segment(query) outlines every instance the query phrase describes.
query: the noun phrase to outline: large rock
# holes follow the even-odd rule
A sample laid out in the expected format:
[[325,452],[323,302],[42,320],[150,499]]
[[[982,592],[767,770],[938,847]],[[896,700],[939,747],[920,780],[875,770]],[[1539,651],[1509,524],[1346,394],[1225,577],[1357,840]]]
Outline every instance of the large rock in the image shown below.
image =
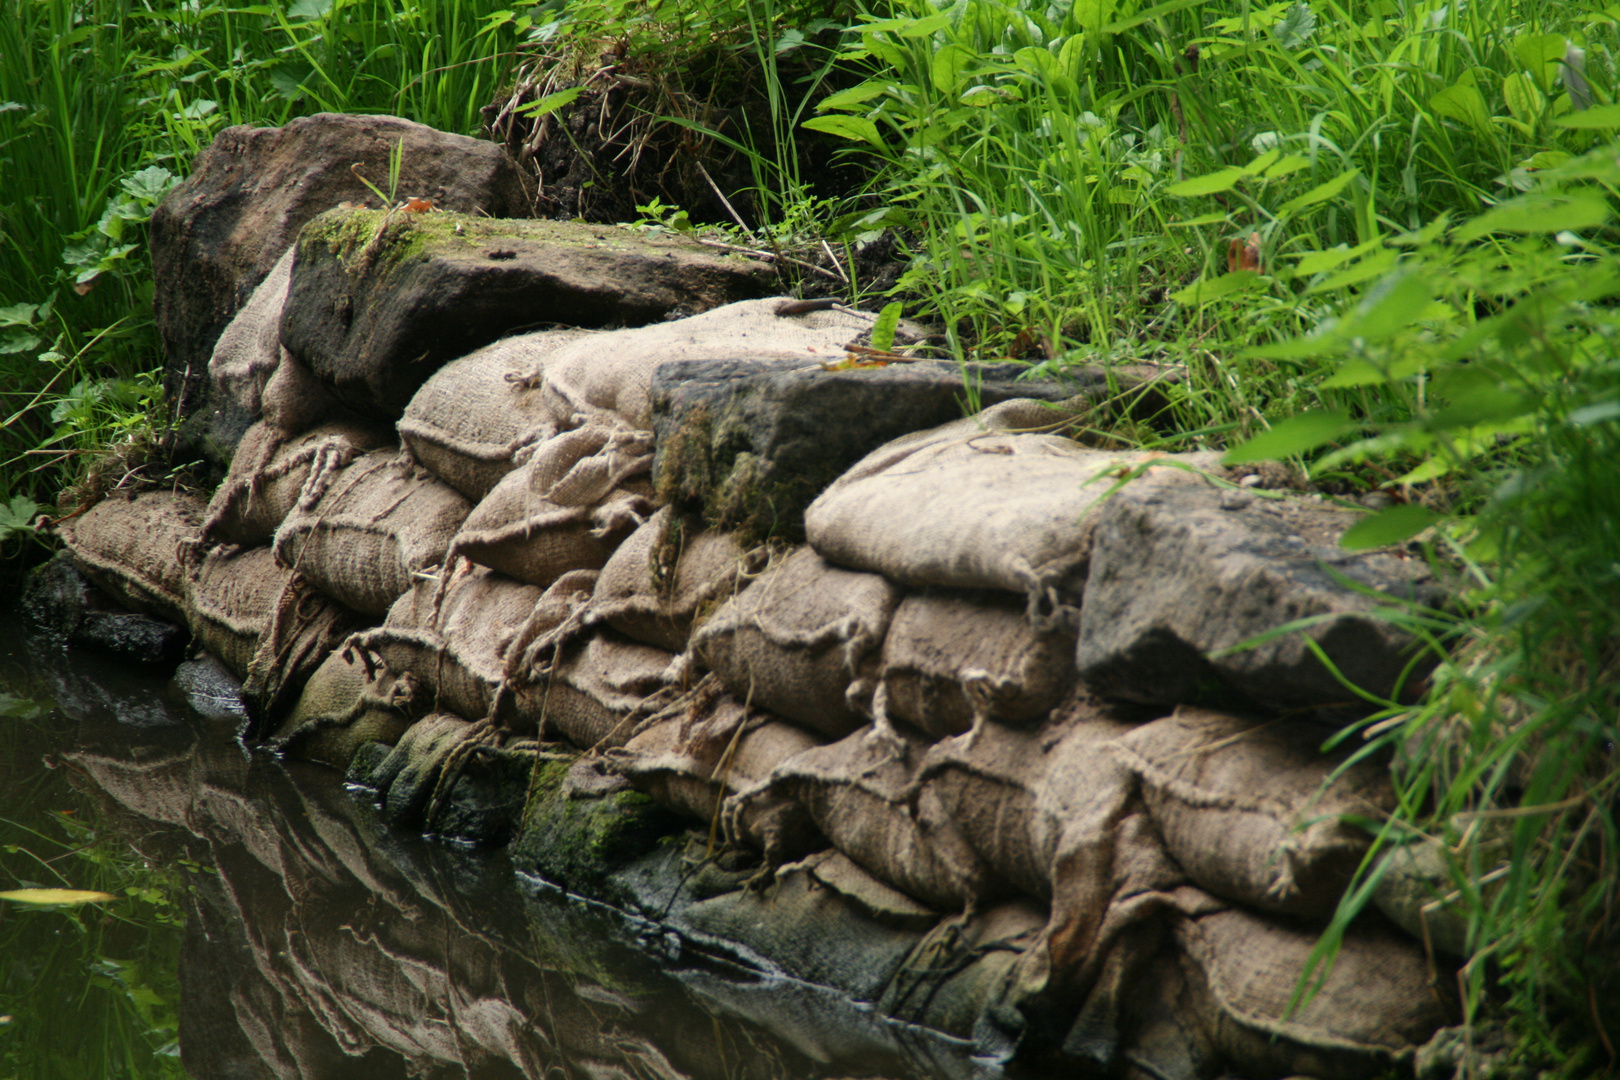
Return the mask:
[[165,389],[179,416],[188,416],[202,404],[208,362],[218,337],[310,219],[342,202],[375,200],[351,167],[386,189],[391,151],[402,145],[399,195],[431,199],[441,209],[503,217],[523,216],[531,211],[532,193],[525,176],[497,144],[436,130],[395,117],[318,114],[275,128],[232,127],[224,130],[196,160],[191,176],[167,196],[152,215],[151,242],[156,290],[153,309],[166,352]]
[[351,409],[396,421],[417,389],[442,365],[506,335],[552,322],[587,328],[652,323],[764,294],[774,285],[774,271],[761,261],[720,254],[680,237],[645,237],[617,228],[548,221],[503,221],[452,214],[394,213],[347,209],[326,214],[302,233],[281,325],[282,344]]
[[[1133,480],[1091,513],[1091,563],[1083,594],[1077,664],[1083,680],[1110,697],[1158,705],[1230,700],[1233,692],[1268,709],[1339,706],[1368,708],[1312,651],[1313,641],[1346,681],[1379,698],[1415,695],[1425,666],[1410,668],[1416,644],[1413,635],[1385,616],[1407,601],[1436,605],[1445,595],[1421,555],[1408,550],[1347,551],[1337,546],[1340,536],[1360,515],[1311,497],[1270,498],[1216,485],[1194,472],[1159,469]],[[1239,651],[1239,645],[1302,618],[1316,622]]]
[[652,383],[653,418],[659,446],[655,475],[661,499],[703,512],[710,523],[725,529],[740,528],[753,535],[772,533],[803,539],[803,511],[816,496],[855,463],[892,439],[960,419],[971,402],[975,410],[1017,397],[1058,402],[1078,397],[1097,402],[1158,376],[1157,370],[1142,365],[1114,369],[1112,387],[1108,371],[1093,366],[1067,370],[1061,379],[1014,381],[1026,368],[1013,364],[958,364],[942,361],[892,363],[885,367],[827,370],[814,363],[787,370],[769,360],[734,359],[662,365]]

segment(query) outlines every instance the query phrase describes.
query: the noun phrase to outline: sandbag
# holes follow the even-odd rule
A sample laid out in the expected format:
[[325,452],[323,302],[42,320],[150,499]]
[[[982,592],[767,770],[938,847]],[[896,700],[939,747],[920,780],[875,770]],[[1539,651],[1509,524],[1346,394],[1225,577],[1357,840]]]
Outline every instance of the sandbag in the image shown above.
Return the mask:
[[409,725],[417,686],[408,672],[397,676],[383,668],[369,672],[358,651],[341,647],[327,657],[309,679],[292,708],[276,728],[268,744],[272,750],[296,759],[320,762],[346,771],[359,747],[368,742],[396,743]]
[[838,311],[820,311],[787,316],[776,314],[780,298],[736,302],[686,319],[583,337],[566,345],[547,357],[542,366],[544,399],[559,427],[571,427],[579,418],[616,420],[644,430],[652,428],[650,391],[654,372],[661,363],[739,359],[780,360],[785,366],[814,365],[843,358],[843,346],[872,328],[868,319]]
[[727,602],[692,636],[692,651],[702,663],[719,675],[733,695],[832,738],[842,737],[865,724],[875,683],[879,649],[901,595],[897,588],[879,575],[852,572],[832,566],[808,547],[801,547],[779,564],[764,572],[749,589]]
[[323,423],[343,418],[356,419],[356,415],[342,405],[302,362],[287,350],[282,347],[279,362],[262,393],[262,414],[264,422],[285,434],[297,434]]
[[940,921],[919,943],[888,984],[877,1006],[884,1015],[932,1028],[960,1038],[973,1038],[986,1010],[994,1004],[1011,968],[1035,942],[1048,919],[1044,907],[1026,900],[1016,900],[996,905],[969,918],[959,914]]
[[216,404],[229,401],[246,417],[258,417],[262,408],[262,396],[280,361],[280,318],[290,282],[295,250],[295,245],[286,250],[217,339],[208,364],[208,375],[211,386],[210,400]]
[[359,425],[339,423],[323,425],[292,438],[262,420],[248,429],[235,451],[229,472],[211,498],[202,532],[204,544],[229,543],[254,546],[267,543],[304,494],[313,502],[323,494],[334,476],[362,453],[384,447],[392,441],[385,432]]
[[605,749],[626,744],[635,731],[638,722],[657,711],[671,685],[670,667],[675,658],[671,653],[624,639],[609,632],[600,632],[568,645],[546,678],[515,690],[513,708],[538,727],[543,739],[559,735],[577,747]]
[[1290,1006],[1308,958],[1317,943],[1318,932],[1269,920],[1239,908],[1177,920],[1175,932],[1200,1023],[1208,1039],[1240,1074],[1266,1076],[1308,1075],[1323,1080],[1360,1080],[1383,1075],[1403,1062],[1446,1021],[1448,1010],[1439,997],[1421,945],[1375,924],[1358,923],[1348,929],[1319,993],[1290,1014]]
[[197,644],[218,657],[243,683],[242,694],[254,719],[248,735],[257,735],[294,700],[311,674],[361,623],[361,617],[322,595],[301,574],[279,565],[268,547],[241,549],[225,547],[211,551],[187,573],[186,618]]
[[599,423],[561,433],[529,449],[521,466],[501,480],[470,514],[454,542],[452,553],[542,587],[573,570],[602,568],[618,545],[652,513],[651,490],[646,478],[652,463],[651,434]]
[[1016,724],[1039,722],[1071,691],[1075,683],[1073,626],[1058,625],[1039,632],[1025,617],[1023,604],[1010,595],[979,591],[931,590],[910,595],[900,602],[883,643],[880,679],[873,713],[904,721],[937,739],[982,727],[991,719]]
[[1320,728],[1278,721],[1265,724],[1184,706],[1173,715],[1139,727],[1112,747],[1116,758],[1140,777],[1144,799],[1168,848],[1193,881],[1217,895],[1264,910],[1320,919],[1331,915],[1371,842],[1367,831],[1343,820],[1344,815],[1380,816],[1394,806],[1387,770],[1369,762],[1358,763],[1328,784],[1345,755],[1323,755],[1319,749],[1325,734]]
[[623,543],[606,563],[585,616],[589,623],[604,623],[629,638],[677,653],[686,650],[692,626],[699,616],[744,589],[763,564],[764,551],[744,552],[730,533],[703,530],[701,519],[693,515],[678,515],[668,506],[655,513]]
[[[1381,859],[1372,902],[1391,921],[1438,952],[1461,959],[1471,955],[1468,944],[1470,906],[1456,884],[1461,868],[1457,857],[1438,838],[1427,838],[1390,848]],[[1479,844],[1473,854],[1480,864],[1466,873],[1465,879],[1480,884],[1505,875],[1509,848],[1505,841],[1489,841]]]
[[[554,594],[481,567],[461,564],[444,583],[425,577],[394,604],[382,626],[358,634],[352,644],[368,657],[368,667],[411,676],[418,685],[417,699],[429,707],[450,712],[475,721],[494,714],[499,691],[510,674],[509,658],[521,654],[532,640],[569,616],[572,593],[560,588]],[[511,713],[499,718],[513,730],[530,731],[534,725]],[[582,583],[576,580],[565,583],[577,590]]]
[[[712,674],[643,723],[625,746],[607,751],[608,766],[663,806],[709,825],[718,834],[722,802],[727,796],[761,785],[780,764],[821,742],[803,729],[743,705],[727,695]],[[803,806],[794,799],[761,793],[732,823],[738,840],[764,852],[769,864],[776,866],[825,844]]]
[[181,623],[186,622],[186,589],[179,545],[199,535],[204,517],[204,504],[191,495],[167,491],[150,491],[130,496],[116,492],[78,515],[61,521],[55,528],[81,572],[128,608]]
[[915,735],[900,732],[890,738],[876,737],[869,727],[832,744],[803,751],[777,767],[764,786],[732,797],[724,808],[729,832],[757,799],[791,798],[803,805],[822,833],[834,847],[881,880],[924,903],[944,911],[959,910],[970,904],[1008,894],[1008,883],[996,877],[962,837],[930,789],[913,790],[912,781],[926,744]]
[[380,617],[386,615],[395,601],[411,589],[420,573],[443,562],[452,538],[472,507],[453,489],[405,463],[394,450],[378,450],[360,457],[330,480],[323,493],[310,489],[275,533],[274,550],[282,565],[296,568],[328,594],[357,611]]
[[1206,469],[1219,468],[1214,454],[1170,455],[1090,450],[1060,435],[1039,434],[1072,414],[1031,399],[1003,402],[970,418],[894,440],[861,460],[826,489],[805,512],[806,533],[811,546],[830,561],[854,569],[878,572],[904,585],[998,589],[1027,596],[1030,613],[1040,621],[1073,620],[1088,553],[1084,516],[1109,489],[1114,473],[1158,458]]
[[556,435],[561,428],[542,401],[539,377],[546,359],[564,345],[586,335],[582,331],[549,330],[506,338],[444,365],[426,381],[409,402],[398,425],[400,437],[426,468],[476,504],[516,467],[514,457],[524,449]]

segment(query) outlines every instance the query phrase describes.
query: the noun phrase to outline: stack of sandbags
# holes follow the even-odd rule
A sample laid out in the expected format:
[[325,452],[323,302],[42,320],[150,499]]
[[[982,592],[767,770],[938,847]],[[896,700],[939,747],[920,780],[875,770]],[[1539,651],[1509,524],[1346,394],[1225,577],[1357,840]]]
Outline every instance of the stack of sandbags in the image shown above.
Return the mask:
[[388,446],[392,440],[380,430],[352,423],[329,423],[290,437],[262,420],[249,428],[238,445],[228,473],[211,498],[202,532],[203,544],[227,543],[251,546],[268,543],[302,498],[315,502],[324,494],[334,476],[362,454]]
[[81,572],[125,606],[179,623],[186,623],[186,583],[181,561],[182,546],[199,536],[206,508],[193,496],[165,491],[150,491],[130,496],[118,492],[58,524],[57,531]]
[[277,752],[327,764],[345,772],[361,746],[368,742],[395,743],[411,724],[415,710],[417,683],[409,674],[396,675],[386,669],[368,668],[360,651],[351,647],[334,650],[311,676],[293,706],[280,721],[267,744]]

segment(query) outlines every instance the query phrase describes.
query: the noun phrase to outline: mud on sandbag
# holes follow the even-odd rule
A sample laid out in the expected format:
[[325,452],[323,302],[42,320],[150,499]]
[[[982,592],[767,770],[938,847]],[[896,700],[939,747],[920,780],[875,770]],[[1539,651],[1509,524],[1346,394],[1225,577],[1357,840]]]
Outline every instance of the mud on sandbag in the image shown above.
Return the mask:
[[542,738],[560,736],[580,749],[606,749],[626,744],[637,729],[637,725],[664,705],[671,694],[674,654],[622,638],[609,631],[600,631],[566,645],[547,674],[513,688],[511,709],[527,724],[538,729]]
[[587,623],[604,623],[634,640],[679,653],[686,649],[694,623],[709,610],[748,587],[752,575],[764,568],[764,549],[745,552],[730,533],[705,530],[699,516],[678,514],[667,506],[654,514],[617,549],[604,567],[586,616]]
[[1344,819],[1348,816],[1380,817],[1394,806],[1388,770],[1372,762],[1360,762],[1329,782],[1347,754],[1324,755],[1319,749],[1326,735],[1322,728],[1283,721],[1262,723],[1184,706],[1171,716],[1137,727],[1113,747],[1114,756],[1140,778],[1144,800],[1169,850],[1193,881],[1217,895],[1264,910],[1322,920],[1331,914],[1371,843],[1368,831]]
[[242,549],[223,547],[210,551],[187,571],[186,619],[198,644],[218,657],[237,676],[243,678],[242,696],[250,708],[250,735],[260,734],[294,700],[311,674],[363,622],[360,616],[325,596],[297,572],[278,565],[269,547]]
[[940,911],[952,911],[1008,894],[1008,883],[996,877],[966,842],[927,785],[917,790],[912,783],[926,743],[913,733],[899,732],[885,737],[869,727],[826,746],[803,751],[775,768],[766,784],[728,799],[725,810],[729,836],[738,833],[737,823],[759,799],[791,799],[801,803],[832,846],[887,884]]
[[[737,702],[711,674],[639,725],[637,733],[622,747],[607,751],[606,765],[663,806],[710,826],[711,834],[719,835],[722,802],[726,797],[762,784],[779,764],[822,741],[807,731]],[[775,866],[826,845],[808,814],[796,800],[764,795],[750,802],[732,823],[739,840],[764,853],[768,863]]]
[[864,726],[875,683],[879,650],[901,596],[899,589],[879,575],[848,571],[833,566],[805,545],[766,571],[745,591],[727,602],[693,634],[692,651],[700,662],[718,674],[733,695],[834,739]]
[[394,745],[410,725],[418,686],[409,672],[398,675],[380,667],[369,672],[359,651],[340,646],[315,670],[287,715],[280,721],[268,742],[270,749],[296,759],[319,762],[346,772],[358,749],[368,741]]
[[261,420],[246,431],[233,456],[229,472],[211,498],[202,530],[204,544],[229,543],[251,546],[267,543],[306,493],[311,500],[319,499],[338,472],[365,452],[388,446],[393,440],[386,432],[356,424],[335,423],[322,425],[297,436],[289,436]]
[[455,539],[450,552],[532,584],[546,586],[571,570],[601,569],[618,545],[652,514],[651,488],[646,478],[652,463],[651,434],[608,424],[595,424],[564,432],[524,450],[522,465],[500,481],[469,515]]
[[855,464],[813,502],[804,516],[808,541],[820,554],[842,566],[880,573],[906,586],[997,589],[1023,595],[1038,623],[1073,619],[1089,552],[1084,517],[1110,488],[1114,472],[1155,460],[1174,461],[1200,468],[1219,469],[1217,454],[1170,455],[1092,450],[1048,431],[1075,414],[1029,398],[1003,402],[972,417],[894,440]]
[[421,572],[444,561],[451,539],[472,508],[463,497],[448,486],[407,464],[395,450],[377,450],[358,458],[329,480],[322,493],[310,488],[275,533],[274,551],[281,564],[297,569],[329,595],[359,612],[384,617],[394,602],[412,588]]
[[94,583],[130,609],[184,624],[187,620],[185,573],[182,564],[181,543],[198,537],[205,515],[204,503],[191,495],[166,491],[149,491],[130,496],[114,493],[83,512],[58,523],[56,529],[80,570]]
[[543,404],[539,380],[546,359],[564,345],[584,335],[584,331],[550,330],[506,338],[451,362],[434,373],[413,396],[397,426],[402,440],[427,469],[476,504],[518,465],[514,459],[521,450],[555,436],[562,428]]
[[1276,921],[1236,908],[1209,914],[1179,918],[1174,924],[1197,1024],[1230,1067],[1244,1075],[1281,1076],[1306,1075],[1324,1080],[1368,1080],[1410,1062],[1413,1051],[1449,1020],[1450,1006],[1441,997],[1449,980],[1446,972],[1432,973],[1421,944],[1378,924],[1360,921],[1349,929],[1318,993],[1290,1013],[1290,1004],[1320,932]]
[[1025,616],[1024,604],[1011,595],[980,590],[932,590],[910,594],[898,606],[883,642],[879,685],[872,708],[880,725],[889,717],[907,722],[936,739],[983,728],[989,720],[1024,725],[1042,720],[1073,689],[1076,679],[1073,659],[1076,636],[1073,626],[1061,624],[1038,631]]
[[869,319],[839,311],[821,311],[792,315],[777,315],[782,298],[735,302],[686,319],[582,337],[547,357],[543,365],[543,397],[559,427],[573,426],[576,417],[615,420],[643,430],[652,428],[650,390],[659,364],[692,360],[756,359],[779,360],[786,366],[818,364],[843,358],[844,346],[872,328]]

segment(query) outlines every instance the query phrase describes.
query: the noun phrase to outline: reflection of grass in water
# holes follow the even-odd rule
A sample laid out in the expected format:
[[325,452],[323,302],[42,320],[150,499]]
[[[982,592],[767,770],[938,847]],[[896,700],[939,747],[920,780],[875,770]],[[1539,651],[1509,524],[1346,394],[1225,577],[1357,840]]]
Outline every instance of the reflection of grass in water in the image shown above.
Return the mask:
[[[19,759],[40,760],[24,749],[6,770],[16,782],[5,786],[8,817],[0,817],[0,888],[59,887],[102,890],[121,898],[112,904],[36,909],[0,903],[0,1075],[12,1080],[185,1077],[178,1055],[178,962],[183,915],[175,901],[190,863],[154,867],[125,840],[93,820],[79,820],[84,811],[50,809],[84,802],[64,784],[62,774],[35,767],[19,777]],[[27,722],[6,725],[18,736]]]

